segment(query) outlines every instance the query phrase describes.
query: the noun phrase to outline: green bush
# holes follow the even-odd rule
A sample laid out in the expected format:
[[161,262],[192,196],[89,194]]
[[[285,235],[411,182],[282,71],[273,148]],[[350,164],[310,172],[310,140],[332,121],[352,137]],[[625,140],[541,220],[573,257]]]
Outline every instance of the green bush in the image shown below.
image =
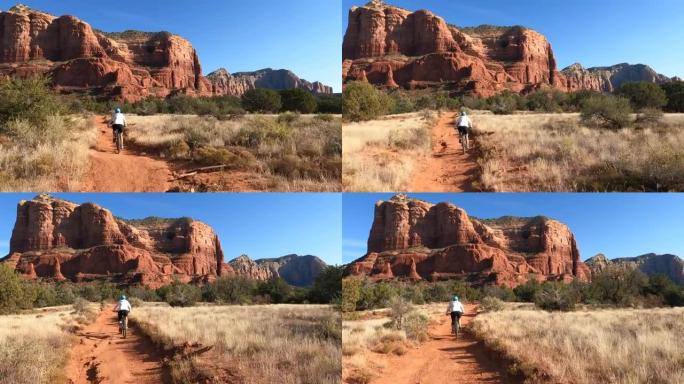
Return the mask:
[[334,94],[332,95],[317,95],[317,108],[316,112],[322,114],[342,114],[342,94]]
[[277,122],[283,124],[290,125],[298,121],[301,117],[299,113],[297,111],[296,113],[290,112],[280,113],[277,119]]
[[295,111],[300,113],[309,114],[315,112],[317,108],[317,100],[311,93],[302,89],[289,89],[279,91],[282,102],[282,111]]
[[25,292],[24,283],[21,276],[8,266],[0,263],[0,315],[10,314],[18,312],[22,308],[30,307],[25,299]]
[[492,285],[493,286],[486,286],[483,290],[483,295],[486,299],[486,297],[493,297],[504,301],[511,302],[516,300],[516,295],[512,289],[508,287]]
[[256,148],[263,143],[267,143],[280,142],[291,137],[293,132],[292,128],[286,125],[282,124],[271,118],[260,116],[252,118],[243,128],[241,128],[231,140],[233,145],[251,148]]
[[508,91],[506,91],[498,95],[492,97],[487,100],[489,108],[494,114],[501,115],[511,114],[517,110],[518,108],[520,96],[512,93]]
[[638,115],[636,123],[640,125],[648,127],[657,126],[661,122],[664,115],[663,111],[661,109],[653,108],[643,108]]
[[282,278],[278,277],[265,281],[259,282],[257,286],[257,293],[265,297],[269,297],[269,302],[274,303],[284,303],[289,301],[294,292],[293,286],[288,285]]
[[665,83],[660,85],[666,95],[668,101],[664,108],[666,112],[680,113],[684,113],[684,81],[672,81],[674,82]]
[[342,293],[342,287],[341,283],[344,270],[343,266],[327,266],[316,278],[309,292],[309,301],[316,303],[331,303],[340,300]]
[[424,314],[416,312],[412,312],[407,314],[403,320],[403,325],[402,327],[405,332],[408,339],[413,340],[419,342],[423,342],[428,340],[428,328],[430,321],[429,317]]
[[239,276],[226,276],[217,278],[214,282],[206,285],[202,294],[205,301],[232,304],[246,304],[250,303],[256,289],[255,281]]
[[397,329],[404,329],[404,320],[408,314],[414,311],[414,308],[411,302],[400,296],[394,296],[389,299],[388,305],[390,310],[390,317],[392,321],[393,326]]
[[50,117],[60,115],[65,112],[65,107],[50,87],[50,81],[47,77],[36,76],[27,79],[13,78],[0,82],[0,133],[2,133],[6,123],[15,120],[23,120],[34,126],[42,127]]
[[532,111],[549,112],[558,112],[561,110],[560,106],[555,97],[555,93],[548,92],[546,91],[538,90],[527,95],[525,99],[526,105],[528,109]]
[[280,94],[276,90],[258,88],[250,90],[243,94],[242,99],[242,107],[247,111],[257,113],[274,113],[280,111],[282,107],[282,102]]
[[496,297],[487,296],[482,299],[480,304],[480,308],[485,312],[491,312],[500,311],[504,309],[504,302]]
[[633,108],[637,111],[647,108],[653,108],[660,109],[667,105],[668,101],[666,93],[659,85],[649,82],[626,82],[618,89],[617,94],[626,98],[629,100]]
[[628,99],[622,97],[606,96],[591,96],[583,101],[581,109],[581,119],[584,124],[588,126],[616,129],[622,128],[628,126],[630,122],[632,110]]
[[346,86],[343,92],[343,114],[345,118],[350,121],[365,121],[373,119],[385,114],[391,110],[392,101],[386,94],[376,89],[371,84],[363,82],[349,82]]
[[196,285],[184,284],[177,282],[173,282],[173,283],[159,289],[158,293],[163,299],[167,303],[172,306],[179,306],[181,307],[192,306],[197,302],[201,300],[201,290]]
[[580,298],[577,292],[568,285],[561,282],[545,283],[535,297],[535,302],[536,306],[542,309],[550,311],[570,311],[574,310],[576,304],[579,302]]
[[341,303],[340,307],[342,312],[352,312],[357,310],[357,305],[361,299],[361,288],[363,283],[360,279],[352,277],[342,279],[342,294]]
[[646,284],[648,279],[644,274],[637,270],[626,269],[618,266],[611,266],[600,273],[592,276],[592,280],[585,292],[585,301],[599,303],[604,303],[622,306],[628,306],[633,304],[641,295],[642,289]]
[[534,279],[531,279],[525,283],[514,288],[513,291],[516,296],[517,301],[526,302],[534,302],[537,294],[541,289],[541,284]]

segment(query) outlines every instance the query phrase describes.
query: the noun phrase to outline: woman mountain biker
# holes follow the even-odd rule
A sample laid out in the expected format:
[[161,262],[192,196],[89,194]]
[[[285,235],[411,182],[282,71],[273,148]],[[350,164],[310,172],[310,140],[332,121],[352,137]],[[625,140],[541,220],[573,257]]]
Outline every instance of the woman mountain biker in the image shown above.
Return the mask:
[[116,138],[117,131],[122,131],[127,125],[126,119],[120,108],[116,107],[112,116],[110,124],[113,130],[113,136],[115,142]]
[[466,111],[462,111],[459,117],[456,121],[456,126],[459,133],[459,141],[461,141],[463,137],[469,134],[470,129],[472,129],[472,122],[468,115]]
[[125,295],[121,295],[115,307],[114,312],[117,312],[118,320],[118,322],[121,322],[124,317],[127,317],[132,308],[130,303]]
[[459,297],[456,295],[454,295],[452,301],[449,303],[446,314],[451,316],[451,324],[453,330],[457,320],[460,324],[460,319],[464,312],[464,308],[463,304],[459,301]]

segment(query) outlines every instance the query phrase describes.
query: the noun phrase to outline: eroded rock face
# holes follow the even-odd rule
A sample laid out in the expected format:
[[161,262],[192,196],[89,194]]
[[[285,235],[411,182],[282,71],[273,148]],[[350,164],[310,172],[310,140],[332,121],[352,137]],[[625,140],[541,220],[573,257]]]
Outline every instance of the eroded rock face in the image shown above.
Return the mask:
[[273,278],[280,277],[291,285],[301,287],[307,287],[312,285],[317,277],[327,266],[325,262],[316,256],[307,255],[301,256],[293,254],[275,258],[271,258],[252,260],[246,255],[242,255],[235,259],[231,260],[228,264],[237,274],[247,276],[253,279],[265,281]]
[[[460,93],[488,97],[506,90],[514,92],[527,92],[542,88],[553,88],[565,91],[587,90],[602,91],[613,91],[617,79],[650,79],[645,70],[634,68],[611,69],[607,71],[579,71],[571,68],[559,73],[552,48],[545,36],[533,30],[521,26],[508,27],[482,26],[475,28],[459,28],[449,24],[443,19],[427,10],[411,11],[384,4],[380,1],[373,1],[362,7],[353,7],[349,13],[349,21],[343,44],[343,81],[367,81],[382,88],[400,87],[405,89],[442,88]],[[629,76],[621,74],[629,72]]]
[[583,89],[597,89],[604,92],[613,92],[626,82],[638,82],[665,83],[674,80],[666,76],[659,74],[649,66],[641,64],[632,65],[627,63],[623,63],[608,67],[603,67],[583,68],[580,64],[576,63],[562,70],[562,73],[565,75],[572,90]]
[[[55,88],[63,92],[74,92],[91,94],[106,99],[112,98],[133,101],[152,96],[163,97],[178,93],[194,96],[217,96],[228,95],[239,96],[257,83],[280,78],[278,74],[261,76],[267,80],[252,79],[248,76],[235,80],[233,84],[224,84],[204,77],[197,53],[190,42],[179,36],[166,32],[155,33],[135,31],[116,33],[107,33],[95,30],[89,24],[72,16],[55,16],[19,5],[0,13],[0,79],[14,77],[28,77],[38,74],[50,75]],[[295,77],[296,81],[291,82],[294,87],[300,87],[321,93],[332,92],[330,88],[319,83],[310,83]],[[282,77],[286,81],[288,76]]]
[[333,94],[332,87],[327,86],[319,82],[310,82],[300,78],[291,71],[283,69],[279,70],[275,70],[268,68],[252,72],[243,72],[231,74],[225,69],[222,68],[207,75],[207,79],[211,82],[214,92],[220,94],[227,94],[240,96],[249,90],[257,88],[264,88],[277,90],[290,89],[302,89],[315,94]]
[[185,282],[207,282],[222,274],[233,273],[230,267],[223,266],[223,253],[218,237],[211,227],[201,222],[187,218],[177,219],[150,218],[142,220],[125,221],[114,217],[110,211],[91,203],[76,204],[42,195],[30,201],[19,202],[17,209],[17,218],[10,243],[10,254],[2,261],[31,278],[36,277],[79,281],[102,279],[126,283],[138,283],[150,287],[157,287],[171,282],[174,276]]
[[637,269],[649,276],[661,274],[665,275],[677,284],[684,285],[684,260],[677,256],[669,254],[659,255],[652,253],[635,257],[608,259],[604,254],[599,254],[584,261],[591,271],[592,275],[599,274],[609,268],[614,267],[629,269]]
[[532,279],[569,281],[573,279],[588,280],[590,276],[588,268],[581,262],[574,236],[567,226],[557,221],[542,217],[528,218],[505,218],[482,221],[469,217],[464,210],[448,203],[434,204],[398,195],[388,201],[378,202],[375,207],[374,219],[368,241],[368,254],[348,266],[347,273],[354,275],[366,275],[375,280],[394,278],[424,279],[433,281],[452,278],[475,277],[481,282],[515,286]]

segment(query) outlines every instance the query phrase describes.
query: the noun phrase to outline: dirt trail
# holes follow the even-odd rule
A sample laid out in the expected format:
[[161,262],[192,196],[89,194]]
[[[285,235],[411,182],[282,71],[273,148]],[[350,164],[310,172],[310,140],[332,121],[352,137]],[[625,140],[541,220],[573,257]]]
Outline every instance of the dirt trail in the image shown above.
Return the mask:
[[[387,384],[474,383],[510,383],[505,374],[505,367],[490,358],[485,348],[472,337],[465,332],[460,334],[458,341],[450,333],[450,318],[445,315],[441,318],[436,319],[439,323],[429,330],[430,340],[424,343],[418,348],[409,350],[405,355],[391,358],[383,370],[383,374],[372,384]],[[466,315],[461,318],[461,324],[467,326],[472,320],[476,309],[474,305],[466,305]]]
[[471,139],[471,149],[467,154],[463,154],[458,135],[454,127],[454,123],[457,115],[456,113],[443,113],[436,125],[432,130],[432,154],[416,171],[413,179],[408,190],[412,192],[467,192],[473,190],[473,182],[476,176],[477,169],[475,152],[476,142]]
[[123,339],[119,334],[116,314],[105,308],[99,315],[96,321],[77,333],[80,340],[72,350],[66,369],[67,382],[71,384],[114,383],[130,383],[141,384],[164,383],[169,381],[163,371],[160,357],[153,345],[146,339],[142,337],[136,327],[130,327],[127,338]]
[[97,128],[99,132],[98,140],[95,148],[90,151],[91,166],[81,187],[80,192],[166,192],[170,187],[171,172],[167,162],[140,155],[126,149],[117,155],[112,138],[112,131],[108,124],[108,118],[104,116],[97,116]]

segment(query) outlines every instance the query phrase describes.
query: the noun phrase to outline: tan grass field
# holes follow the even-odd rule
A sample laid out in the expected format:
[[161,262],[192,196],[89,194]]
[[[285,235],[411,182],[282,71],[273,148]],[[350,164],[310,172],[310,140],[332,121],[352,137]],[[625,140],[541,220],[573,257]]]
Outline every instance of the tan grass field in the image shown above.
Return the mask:
[[13,138],[0,135],[0,191],[44,191],[77,190],[83,176],[89,167],[89,149],[95,145],[98,133],[95,127],[94,116],[72,116],[65,120],[57,117],[49,119],[46,126],[36,127],[24,121],[8,123],[8,128],[18,134]]
[[[202,306],[185,308],[155,307],[144,306],[131,312],[131,319],[156,342],[167,348],[179,347],[187,343],[199,343],[204,346],[211,346],[218,359],[211,364],[196,359],[186,364],[176,364],[175,370],[203,370],[230,367],[248,383],[339,383],[341,368],[341,321],[339,312],[330,306],[318,305],[255,305],[251,306]],[[183,372],[173,372],[174,377],[182,377]]]
[[405,191],[416,167],[431,151],[431,139],[430,128],[436,121],[437,113],[427,113],[421,112],[387,116],[377,120],[357,123],[345,123],[342,129],[343,145],[343,187],[345,191],[362,192],[366,191],[383,192]]
[[[82,313],[78,313],[70,306],[63,306],[36,310],[29,314],[0,316],[0,384],[45,384],[65,381],[62,370],[67,360],[69,348],[74,341],[73,335],[68,331],[92,320]],[[95,313],[97,305],[89,305],[91,313]]]
[[229,171],[237,171],[252,174],[252,189],[282,191],[340,191],[341,184],[341,116],[284,114],[280,115],[247,115],[223,121],[207,116],[175,115],[130,116],[128,138],[135,146],[164,158],[201,166],[226,164]]
[[566,113],[558,114],[534,114],[494,115],[474,111],[473,118],[482,156],[480,160],[481,174],[480,184],[484,190],[521,192],[534,191],[627,191],[684,190],[684,114],[665,114],[662,122],[656,127],[643,128],[633,127],[616,130],[583,127],[579,122],[579,114]]
[[591,310],[563,313],[524,309],[488,313],[477,316],[474,321],[473,330],[487,345],[501,352],[514,361],[532,383],[572,383],[577,384],[610,383],[640,384],[645,383],[684,383],[684,308],[661,308],[657,309],[617,309]]

